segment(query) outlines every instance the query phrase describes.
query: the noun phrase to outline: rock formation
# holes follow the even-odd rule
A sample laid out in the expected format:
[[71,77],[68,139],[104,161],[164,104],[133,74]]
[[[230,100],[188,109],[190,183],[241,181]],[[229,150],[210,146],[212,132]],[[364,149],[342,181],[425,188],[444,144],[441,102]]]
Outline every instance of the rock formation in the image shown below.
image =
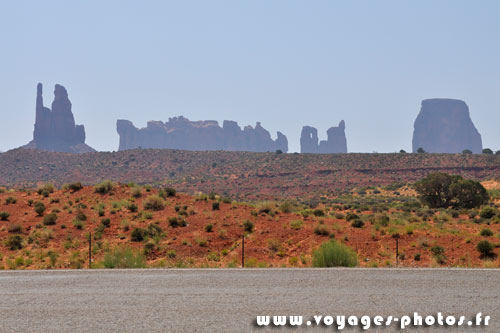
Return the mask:
[[255,127],[247,126],[242,130],[236,122],[225,120],[221,128],[217,121],[191,121],[185,117],[180,117],[169,118],[168,122],[149,121],[146,128],[138,129],[129,120],[117,120],[117,131],[120,136],[119,150],[143,148],[152,148],[194,150],[202,151],[207,150],[217,150],[263,152],[288,151],[288,140],[281,132],[277,132],[277,139],[273,140],[269,132],[258,122]]
[[347,153],[347,143],[345,133],[345,123],[342,119],[338,127],[332,127],[327,130],[327,140],[318,142],[318,136],[316,127],[304,126],[302,130],[300,142],[301,146],[301,153],[318,153],[322,154],[337,153]]
[[54,93],[55,97],[52,106],[52,110],[43,106],[42,85],[40,82],[37,87],[36,112],[36,119],[34,127],[33,140],[23,148],[37,149],[56,152],[81,153],[92,152],[96,151],[85,144],[85,131],[83,125],[76,125],[72,111],[72,106],[66,90],[63,86],[56,84]]
[[464,101],[451,99],[428,99],[422,101],[421,109],[415,121],[412,146],[415,153],[420,148],[429,153],[460,153],[465,150],[469,150],[475,153],[482,153],[482,141],[481,136],[471,120],[468,107]]

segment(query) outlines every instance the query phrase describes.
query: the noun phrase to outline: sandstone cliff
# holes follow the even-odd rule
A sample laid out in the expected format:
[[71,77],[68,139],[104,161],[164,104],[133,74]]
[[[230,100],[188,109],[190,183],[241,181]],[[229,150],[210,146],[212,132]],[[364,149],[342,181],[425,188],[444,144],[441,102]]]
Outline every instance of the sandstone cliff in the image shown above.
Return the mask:
[[338,127],[332,127],[327,130],[327,141],[321,140],[318,145],[318,136],[316,127],[304,126],[302,130],[300,142],[301,146],[301,153],[317,153],[321,154],[338,153],[347,153],[347,142],[345,134],[345,123],[342,119]]
[[415,121],[412,146],[415,153],[420,147],[430,153],[460,153],[465,150],[469,150],[475,153],[482,153],[482,142],[481,135],[475,127],[470,117],[468,105],[463,101],[451,99],[429,99],[422,101],[421,110]]
[[81,153],[91,152],[96,151],[85,144],[85,130],[83,125],[76,125],[72,111],[72,106],[66,90],[63,86],[56,84],[54,94],[55,96],[52,105],[52,110],[43,106],[42,85],[40,82],[37,87],[36,112],[36,118],[34,127],[33,140],[23,148],[37,149],[56,152]]
[[277,139],[273,140],[269,132],[258,122],[255,127],[247,126],[242,130],[236,122],[225,120],[221,128],[217,121],[192,121],[181,116],[179,117],[169,118],[169,122],[149,121],[146,128],[138,129],[129,120],[117,120],[117,131],[120,136],[119,150],[142,148],[156,148],[190,150],[196,150],[200,151],[211,150],[243,151],[258,152],[274,152],[278,150],[288,152],[288,140],[281,132],[277,132]]

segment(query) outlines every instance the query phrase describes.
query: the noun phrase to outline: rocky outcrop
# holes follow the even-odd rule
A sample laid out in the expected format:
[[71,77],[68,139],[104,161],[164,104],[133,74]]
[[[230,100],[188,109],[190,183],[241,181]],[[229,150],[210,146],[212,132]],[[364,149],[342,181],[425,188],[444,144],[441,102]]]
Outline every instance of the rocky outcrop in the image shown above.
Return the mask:
[[415,121],[412,146],[413,146],[413,152],[417,152],[419,148],[423,148],[425,152],[434,153],[460,153],[465,150],[469,150],[475,153],[482,153],[482,141],[481,136],[471,120],[468,106],[464,101],[451,99],[428,99],[422,101],[421,109]]
[[117,120],[117,131],[120,136],[119,150],[144,148],[174,149],[203,151],[207,150],[217,150],[263,152],[288,151],[288,140],[281,132],[277,132],[277,139],[273,140],[269,132],[258,122],[255,127],[247,126],[242,130],[236,122],[225,120],[221,128],[217,121],[192,121],[179,115],[180,117],[169,118],[168,122],[149,121],[146,128],[138,129],[129,120]]
[[317,153],[321,154],[338,153],[347,153],[347,142],[345,134],[345,123],[342,119],[338,127],[332,127],[327,130],[327,141],[321,140],[318,145],[318,136],[316,127],[304,126],[302,129],[300,142],[301,146],[301,153]]
[[54,94],[55,96],[52,105],[52,110],[43,105],[42,85],[40,82],[37,87],[36,112],[36,118],[34,127],[33,140],[23,147],[26,148],[37,149],[56,152],[81,153],[92,152],[96,151],[85,144],[85,130],[83,125],[76,125],[72,111],[72,105],[68,97],[67,91],[63,86],[56,84]]

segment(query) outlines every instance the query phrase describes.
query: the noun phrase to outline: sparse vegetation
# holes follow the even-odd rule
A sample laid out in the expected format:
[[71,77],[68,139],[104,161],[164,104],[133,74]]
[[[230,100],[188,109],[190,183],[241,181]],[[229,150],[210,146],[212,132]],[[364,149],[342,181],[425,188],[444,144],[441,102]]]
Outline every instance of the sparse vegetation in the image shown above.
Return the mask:
[[357,266],[357,254],[351,249],[345,245],[334,240],[330,240],[330,241],[322,243],[320,247],[313,252],[313,267],[353,267]]

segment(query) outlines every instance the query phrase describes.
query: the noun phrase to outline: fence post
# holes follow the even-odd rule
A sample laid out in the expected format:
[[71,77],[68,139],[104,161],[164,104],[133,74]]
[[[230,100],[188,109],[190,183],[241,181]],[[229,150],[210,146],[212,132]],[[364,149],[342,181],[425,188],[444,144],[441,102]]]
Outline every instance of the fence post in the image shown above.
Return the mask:
[[88,266],[89,264],[89,269],[91,269],[92,257],[91,249],[92,239],[92,234],[93,233],[89,232],[89,262]]
[[243,232],[242,239],[242,260],[241,258],[242,262],[242,268],[246,267],[245,266],[244,255],[244,243],[245,235]]

